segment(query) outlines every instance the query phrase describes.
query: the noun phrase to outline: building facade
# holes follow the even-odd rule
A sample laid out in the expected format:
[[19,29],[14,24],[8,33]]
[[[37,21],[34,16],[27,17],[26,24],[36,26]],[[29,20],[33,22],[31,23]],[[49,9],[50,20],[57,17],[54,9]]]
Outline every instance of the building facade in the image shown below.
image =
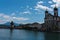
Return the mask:
[[56,29],[60,28],[60,17],[58,15],[58,8],[56,7],[54,7],[54,15],[53,15],[46,10],[45,13],[44,23],[46,28],[48,29],[52,29],[50,30],[55,29]]

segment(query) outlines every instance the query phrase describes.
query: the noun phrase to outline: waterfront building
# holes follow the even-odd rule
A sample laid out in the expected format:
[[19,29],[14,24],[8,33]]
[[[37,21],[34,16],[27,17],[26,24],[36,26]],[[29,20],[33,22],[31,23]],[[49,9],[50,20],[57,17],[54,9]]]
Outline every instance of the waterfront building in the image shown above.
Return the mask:
[[54,7],[54,15],[52,15],[52,14],[48,12],[48,10],[45,11],[45,15],[44,22],[44,26],[45,26],[47,30],[54,30],[60,28],[60,17],[58,15],[58,8],[56,7]]

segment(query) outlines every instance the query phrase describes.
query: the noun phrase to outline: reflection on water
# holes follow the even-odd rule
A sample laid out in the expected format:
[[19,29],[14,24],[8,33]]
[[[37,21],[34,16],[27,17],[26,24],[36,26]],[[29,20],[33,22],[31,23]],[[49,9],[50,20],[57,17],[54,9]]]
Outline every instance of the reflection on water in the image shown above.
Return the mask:
[[12,40],[12,36],[13,30],[10,30],[10,40]]
[[46,32],[40,32],[34,31],[22,30],[14,30],[4,29],[0,29],[0,40],[60,40],[59,36],[60,38],[60,33],[52,33],[48,32],[50,33]]
[[60,33],[45,33],[45,40],[60,40],[59,38],[60,34]]

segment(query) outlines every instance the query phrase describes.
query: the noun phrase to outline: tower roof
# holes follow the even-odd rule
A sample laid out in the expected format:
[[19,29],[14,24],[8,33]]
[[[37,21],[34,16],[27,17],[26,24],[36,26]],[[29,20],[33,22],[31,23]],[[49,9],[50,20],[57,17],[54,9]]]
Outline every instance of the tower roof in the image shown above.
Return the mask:
[[57,5],[56,7],[55,5],[54,10],[58,10]]
[[48,13],[48,10],[46,9],[45,13]]
[[12,24],[13,26],[14,22],[12,20],[10,24]]

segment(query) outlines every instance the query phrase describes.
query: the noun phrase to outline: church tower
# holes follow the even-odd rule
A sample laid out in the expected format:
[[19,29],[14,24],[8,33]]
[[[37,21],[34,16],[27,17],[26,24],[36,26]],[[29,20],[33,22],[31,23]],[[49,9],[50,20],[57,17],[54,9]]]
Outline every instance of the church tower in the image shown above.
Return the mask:
[[48,24],[46,23],[48,22],[47,19],[49,12],[48,14],[48,10],[45,11],[45,16],[44,21],[46,25],[45,24],[46,28]]
[[58,16],[58,9],[55,5],[54,10],[54,16]]
[[46,9],[45,13],[45,17],[46,19],[48,15],[48,11]]
[[54,24],[53,30],[56,30],[57,27],[58,30],[58,21],[57,23],[58,17],[58,9],[55,5],[54,10],[54,17],[53,26]]

